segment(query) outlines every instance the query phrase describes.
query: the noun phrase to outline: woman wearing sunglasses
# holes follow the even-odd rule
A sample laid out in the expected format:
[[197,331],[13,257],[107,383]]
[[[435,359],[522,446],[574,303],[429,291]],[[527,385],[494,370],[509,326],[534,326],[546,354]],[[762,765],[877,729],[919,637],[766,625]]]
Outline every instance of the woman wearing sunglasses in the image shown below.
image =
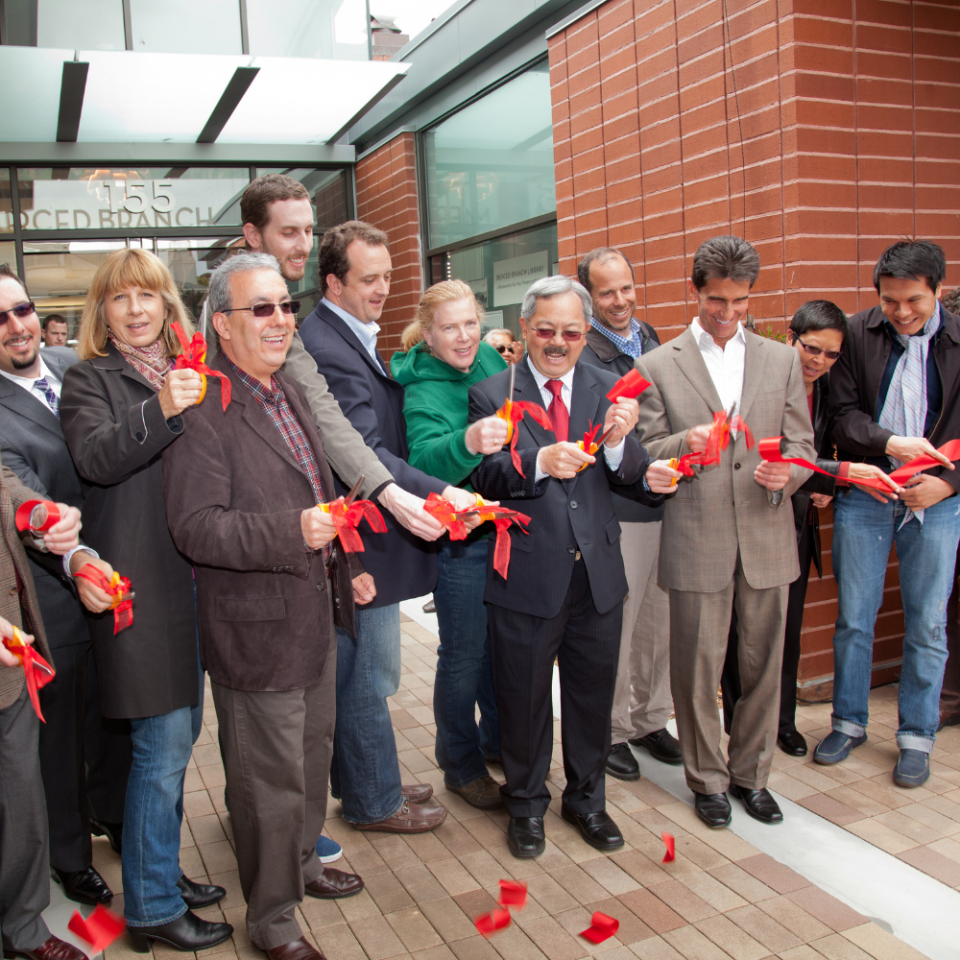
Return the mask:
[[[801,574],[789,589],[782,670],[778,743],[781,749],[792,756],[806,756],[806,741],[796,728],[796,702],[802,620],[811,560],[822,577],[818,508],[825,508],[833,498],[838,479],[882,479],[891,485],[891,498],[899,488],[876,466],[864,463],[840,463],[834,457],[834,446],[828,430],[827,417],[829,379],[826,375],[841,354],[847,329],[847,317],[837,305],[824,299],[803,303],[794,316],[787,332],[787,342],[798,351],[818,455],[817,466],[831,473],[830,477],[814,473],[792,497],[797,533]],[[725,728],[729,731],[734,705],[740,694],[735,621],[731,629],[722,681]],[[884,497],[868,488],[861,488],[880,499]]]
[[201,397],[202,379],[195,371],[171,369],[181,347],[170,325],[177,320],[190,337],[193,328],[168,269],[155,255],[137,248],[118,251],[106,258],[94,277],[79,324],[77,350],[81,359],[65,375],[60,406],[62,428],[78,470],[85,483],[84,540],[109,559],[134,589],[133,624],[114,635],[114,615],[109,612],[89,619],[100,685],[101,710],[105,717],[130,719],[133,757],[127,790],[121,855],[125,918],[135,950],[147,951],[150,937],[189,952],[211,947],[232,935],[231,925],[203,920],[191,911],[217,902],[226,894],[222,887],[194,883],[182,874],[179,857],[185,771],[202,724],[202,672],[199,665],[192,568],[174,546],[165,518],[161,453],[184,429],[180,414]]
[[[404,413],[411,465],[452,485],[471,490],[467,480],[485,455],[501,449],[507,438],[507,423],[492,416],[468,426],[468,393],[470,386],[506,368],[506,363],[492,345],[480,342],[481,310],[470,287],[461,280],[437,282],[422,295],[415,320],[403,333],[404,351],[393,355],[390,372],[405,389]],[[434,592],[440,639],[433,708],[437,725],[436,758],[447,788],[481,810],[501,806],[499,786],[488,773],[485,759],[499,755],[499,734],[490,667],[486,612],[483,601],[487,562],[487,528],[482,527],[462,541],[438,540],[438,582]],[[481,716],[479,728],[474,714],[479,703]]]

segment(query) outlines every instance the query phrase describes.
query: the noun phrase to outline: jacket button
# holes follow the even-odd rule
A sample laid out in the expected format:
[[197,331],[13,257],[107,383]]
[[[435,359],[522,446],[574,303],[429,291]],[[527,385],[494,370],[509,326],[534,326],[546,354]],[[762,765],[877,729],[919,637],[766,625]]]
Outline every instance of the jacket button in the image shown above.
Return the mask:
[[735,463],[734,465],[734,469],[737,470],[741,469],[741,464],[739,463]]
[[10,596],[16,596],[17,594],[17,589],[16,587],[13,587],[9,588],[8,592]]
[[576,501],[570,501],[569,505],[571,509],[576,509],[578,506],[578,502]]
[[135,438],[138,443],[142,443],[145,438],[144,439],[144,434],[139,431],[135,434]]
[[572,545],[567,547],[569,555],[570,554],[575,554],[577,549],[575,545]]

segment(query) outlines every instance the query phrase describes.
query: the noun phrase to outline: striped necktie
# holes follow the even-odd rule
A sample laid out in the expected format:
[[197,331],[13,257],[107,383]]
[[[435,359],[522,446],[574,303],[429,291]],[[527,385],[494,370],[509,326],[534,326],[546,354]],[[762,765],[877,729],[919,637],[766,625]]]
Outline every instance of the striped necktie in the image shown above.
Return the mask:
[[34,388],[38,390],[42,393],[54,415],[59,418],[59,399],[57,395],[54,391],[45,377],[41,377],[34,382]]

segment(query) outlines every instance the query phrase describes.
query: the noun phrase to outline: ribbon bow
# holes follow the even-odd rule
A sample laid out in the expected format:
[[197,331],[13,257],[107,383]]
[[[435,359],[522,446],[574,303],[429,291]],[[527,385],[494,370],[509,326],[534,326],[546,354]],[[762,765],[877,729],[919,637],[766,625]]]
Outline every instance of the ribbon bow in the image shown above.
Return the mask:
[[74,575],[87,580],[107,593],[113,595],[114,599],[110,609],[114,610],[114,636],[133,624],[133,595],[131,591],[132,584],[129,578],[122,577],[116,570],[109,581],[103,572],[92,564],[87,563]]
[[24,672],[25,683],[31,703],[38,717],[42,722],[46,722],[41,710],[37,691],[55,678],[55,672],[52,666],[39,654],[35,651],[32,645],[26,643],[20,630],[14,625],[12,639],[3,638],[3,646],[20,661]]
[[196,404],[202,403],[206,393],[208,375],[219,378],[221,382],[221,389],[222,405],[224,412],[231,401],[231,384],[229,378],[222,373],[213,370],[204,363],[208,344],[200,331],[194,333],[193,339],[188,341],[185,332],[179,323],[174,321],[171,326],[180,342],[183,352],[176,358],[174,369],[190,369],[200,373],[203,379],[202,393]]
[[702,455],[701,464],[706,465],[720,462],[721,454],[729,444],[730,432],[734,429],[743,431],[748,449],[752,448],[755,443],[752,433],[743,419],[739,414],[728,417],[726,410],[713,413],[714,423],[708,438],[706,449]]
[[525,478],[521,465],[520,457],[516,447],[518,437],[516,428],[525,414],[529,414],[538,424],[547,430],[553,430],[553,424],[545,409],[538,404],[527,401],[514,401],[507,399],[497,411],[495,415],[506,422],[508,427],[507,439],[510,446],[510,452],[512,463],[519,474]]
[[373,531],[379,533],[386,533],[387,529],[384,519],[375,504],[368,500],[355,500],[348,504],[343,496],[333,501],[318,504],[319,509],[331,516],[345,552],[364,552],[364,547],[357,530],[360,521],[365,518]]
[[[577,447],[591,455],[595,454],[599,447],[596,438],[602,424],[597,424],[584,433],[582,441],[577,441]],[[583,471],[589,465],[585,463],[576,471],[579,472]]]
[[452,503],[432,491],[425,501],[423,509],[446,528],[449,534],[450,540],[454,541],[466,539],[467,534],[466,528],[463,521],[457,518],[457,513]]
[[[669,466],[683,475],[689,477],[694,476],[693,465],[703,463],[703,453],[690,453],[684,455],[679,458],[672,458],[669,462]],[[678,482],[677,478],[672,478],[671,486],[675,486]]]
[[[22,532],[41,533],[47,531],[61,519],[60,511],[56,504],[50,501],[42,500],[31,500],[23,503],[17,510],[15,516],[15,524],[18,531]],[[36,526],[32,525],[32,516],[36,508],[41,506],[46,508],[46,516],[43,522]]]

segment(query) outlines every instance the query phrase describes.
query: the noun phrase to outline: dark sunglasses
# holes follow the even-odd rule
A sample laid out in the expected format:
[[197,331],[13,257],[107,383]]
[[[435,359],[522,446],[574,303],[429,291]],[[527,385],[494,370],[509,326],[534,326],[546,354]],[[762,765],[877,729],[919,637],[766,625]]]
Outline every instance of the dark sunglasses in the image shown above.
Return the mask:
[[571,330],[557,331],[551,328],[531,328],[532,332],[540,339],[545,340],[551,340],[559,333],[563,340],[569,343],[577,343],[585,334],[581,331]]
[[811,357],[816,357],[823,354],[827,360],[836,361],[841,355],[842,351],[833,351],[824,349],[806,344],[798,335],[795,340],[800,344],[804,351],[808,353]]
[[503,354],[509,350],[510,348],[502,344],[495,346],[495,349],[499,352],[497,353]]
[[35,304],[31,301],[24,303],[5,311],[0,311],[0,325],[6,324],[11,313],[18,319],[24,319],[35,312]]
[[261,303],[252,307],[234,308],[221,311],[227,314],[238,311],[249,311],[253,313],[255,317],[262,319],[272,316],[278,307],[284,315],[297,314],[301,305],[301,301],[295,300],[290,300],[279,304],[271,303]]

